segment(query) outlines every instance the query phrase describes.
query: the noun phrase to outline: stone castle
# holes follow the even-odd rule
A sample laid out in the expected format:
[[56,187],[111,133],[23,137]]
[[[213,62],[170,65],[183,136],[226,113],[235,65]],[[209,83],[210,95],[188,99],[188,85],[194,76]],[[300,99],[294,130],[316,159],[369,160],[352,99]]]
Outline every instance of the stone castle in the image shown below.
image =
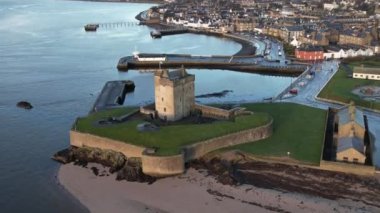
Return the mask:
[[190,115],[194,108],[195,102],[194,90],[194,86],[195,76],[187,73],[184,67],[180,69],[172,71],[164,70],[156,72],[154,79],[155,85],[155,107],[157,115],[160,119],[171,121],[176,121],[181,119]]

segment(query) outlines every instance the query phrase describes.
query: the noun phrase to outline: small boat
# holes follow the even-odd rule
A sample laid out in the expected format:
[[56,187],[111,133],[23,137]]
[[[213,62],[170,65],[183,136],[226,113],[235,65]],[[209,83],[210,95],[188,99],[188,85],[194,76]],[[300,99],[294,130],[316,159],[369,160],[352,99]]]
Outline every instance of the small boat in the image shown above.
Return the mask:
[[88,24],[84,26],[84,28],[86,32],[91,31],[89,32],[93,31],[91,32],[96,31],[97,31],[97,28],[99,28],[99,24]]
[[161,32],[160,32],[156,30],[152,31],[151,30],[151,34],[150,32],[152,38],[161,38],[162,36]]

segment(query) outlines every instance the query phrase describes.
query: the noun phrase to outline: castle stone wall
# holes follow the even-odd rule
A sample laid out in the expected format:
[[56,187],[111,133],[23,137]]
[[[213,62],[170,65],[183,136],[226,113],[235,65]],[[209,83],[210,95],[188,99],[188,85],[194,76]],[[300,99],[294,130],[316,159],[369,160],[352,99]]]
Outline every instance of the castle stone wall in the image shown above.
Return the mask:
[[375,173],[375,167],[371,166],[362,165],[358,164],[352,164],[348,163],[338,162],[327,161],[321,160],[320,162],[320,166],[319,168],[324,170],[335,171],[343,172],[347,173],[351,173],[359,175],[364,175],[373,176]]
[[199,104],[195,104],[194,108],[202,112],[202,116],[207,117],[221,119],[225,119],[227,120],[231,118],[233,114],[233,111],[209,106]]
[[185,146],[183,150],[184,152],[185,161],[187,162],[197,158],[201,157],[209,152],[219,149],[240,144],[248,143],[256,141],[267,138],[271,136],[273,131],[273,120],[269,121],[271,122],[263,126],[251,129],[245,130],[227,135],[199,142],[191,145]]
[[162,176],[168,176],[182,174],[185,170],[185,166],[184,158],[183,154],[176,155],[172,156],[160,156],[146,155],[144,154],[142,158],[142,165],[143,173],[153,176],[159,177]]
[[86,133],[83,133],[75,131],[70,131],[70,145],[77,147],[81,147],[85,146],[90,147],[103,149],[107,149],[120,152],[124,154],[127,157],[142,157],[142,154],[145,149],[144,147],[141,147],[133,145],[123,142],[90,134]]
[[142,168],[144,173],[154,176],[169,176],[178,174],[182,174],[185,170],[185,162],[201,157],[207,153],[221,148],[246,143],[257,141],[268,137],[272,135],[272,129],[273,119],[271,122],[263,126],[211,139],[199,142],[195,144],[183,147],[183,150],[181,154],[169,156],[162,156],[150,155],[145,153],[146,148],[133,145],[123,142],[93,135],[86,133],[82,133],[74,131],[70,131],[70,142],[72,146],[81,147],[85,146],[103,149],[107,149],[123,153],[127,157],[140,157],[142,160]]

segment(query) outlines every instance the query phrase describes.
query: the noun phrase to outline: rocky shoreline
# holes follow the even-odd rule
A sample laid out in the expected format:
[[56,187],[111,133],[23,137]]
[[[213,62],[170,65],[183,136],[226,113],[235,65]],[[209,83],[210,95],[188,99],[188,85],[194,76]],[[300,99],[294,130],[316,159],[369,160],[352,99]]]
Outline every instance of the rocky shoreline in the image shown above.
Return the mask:
[[340,172],[327,171],[309,167],[273,162],[269,162],[262,160],[251,159],[243,153],[237,152],[231,152],[218,155],[208,155],[201,159],[191,162],[190,166],[197,170],[205,170],[220,183],[235,186],[244,184],[267,189],[284,191],[320,197],[331,200],[344,199],[349,199],[362,202],[370,206],[380,209],[380,197],[377,195],[380,194],[380,181],[376,177],[366,176],[362,176]]
[[[378,212],[380,208],[364,202],[358,197],[354,199],[344,198],[327,199],[322,197],[309,194],[303,194],[296,191],[288,191],[281,188],[268,188],[245,184],[241,184],[234,181],[223,181],[224,178],[218,178],[219,174],[200,165],[201,162],[194,162],[185,174],[177,176],[160,179],[151,184],[123,181],[115,181],[116,173],[102,176],[96,176],[93,171],[95,167],[101,174],[109,168],[89,162],[88,169],[70,164],[62,165],[58,175],[59,182],[83,204],[92,212],[188,212],[189,208],[193,212],[300,212]],[[232,171],[224,171],[222,177],[226,177]],[[219,167],[220,163],[214,160],[215,168]],[[267,177],[271,172],[263,172]],[[206,163],[209,167],[213,167],[210,163]],[[278,177],[274,169],[274,177]],[[358,192],[362,192],[362,188],[358,188]],[[284,177],[290,174],[284,173]],[[261,178],[256,180],[260,182]]]
[[[363,209],[380,210],[380,196],[380,185],[379,180],[375,177],[354,175],[340,172],[325,171],[313,168],[291,164],[272,162],[261,160],[253,159],[243,153],[235,151],[230,152],[209,154],[198,160],[194,160],[187,165],[188,171],[194,170],[204,174],[217,182],[220,186],[229,187],[236,187],[247,186],[259,188],[265,190],[271,190],[280,191],[286,193],[295,193],[314,197],[318,197],[333,201],[346,200],[350,200],[354,203],[362,205]],[[53,159],[70,166],[72,162],[75,167],[90,170],[93,176],[101,178],[108,178],[112,177],[112,181],[116,183],[122,180],[127,180],[124,182],[148,183],[148,185],[154,185],[159,179],[143,174],[141,167],[141,161],[137,158],[126,158],[123,154],[112,151],[86,147],[82,148],[76,148],[72,147],[61,151],[54,155]],[[235,196],[210,189],[205,189],[207,193],[220,199],[231,199],[235,200]],[[273,211],[286,212],[274,207],[265,207],[266,205],[251,201],[240,199],[240,202]],[[101,166],[92,166],[94,163],[103,165]],[[164,178],[165,181],[171,178]]]
[[84,168],[89,168],[88,165],[90,163],[95,163],[100,164],[104,167],[109,168],[106,170],[99,171],[99,169],[95,167],[89,167],[95,176],[108,176],[114,173],[117,175],[116,178],[117,181],[125,180],[131,182],[147,183],[151,184],[156,181],[156,178],[148,175],[146,175],[142,172],[141,159],[137,158],[128,158],[121,153],[110,150],[103,150],[98,148],[82,147],[78,148],[74,147],[69,147],[69,148],[59,151],[51,158],[63,164],[67,164],[72,163],[75,165],[80,166]]

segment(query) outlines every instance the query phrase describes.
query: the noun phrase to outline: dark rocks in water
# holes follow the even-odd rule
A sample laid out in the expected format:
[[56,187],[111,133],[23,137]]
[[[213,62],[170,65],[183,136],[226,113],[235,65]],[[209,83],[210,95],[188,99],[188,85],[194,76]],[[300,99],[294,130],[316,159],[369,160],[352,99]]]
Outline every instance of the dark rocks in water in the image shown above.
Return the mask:
[[141,161],[137,158],[129,158],[127,162],[122,169],[118,171],[117,175],[116,180],[125,180],[131,182],[141,182],[139,183],[147,182],[151,184],[156,181],[156,178],[145,174],[143,173],[141,165]]
[[33,106],[31,105],[32,104],[26,101],[21,101],[17,103],[17,107],[29,110],[33,108]]
[[229,93],[234,91],[231,90],[222,90],[224,91],[212,93],[200,95],[196,96],[196,98],[208,98],[215,97],[219,98],[224,97]]
[[57,161],[63,164],[66,164],[74,161],[74,157],[73,155],[72,148],[70,147],[66,149],[64,149],[62,150],[57,152],[57,153],[53,155],[52,159]]

